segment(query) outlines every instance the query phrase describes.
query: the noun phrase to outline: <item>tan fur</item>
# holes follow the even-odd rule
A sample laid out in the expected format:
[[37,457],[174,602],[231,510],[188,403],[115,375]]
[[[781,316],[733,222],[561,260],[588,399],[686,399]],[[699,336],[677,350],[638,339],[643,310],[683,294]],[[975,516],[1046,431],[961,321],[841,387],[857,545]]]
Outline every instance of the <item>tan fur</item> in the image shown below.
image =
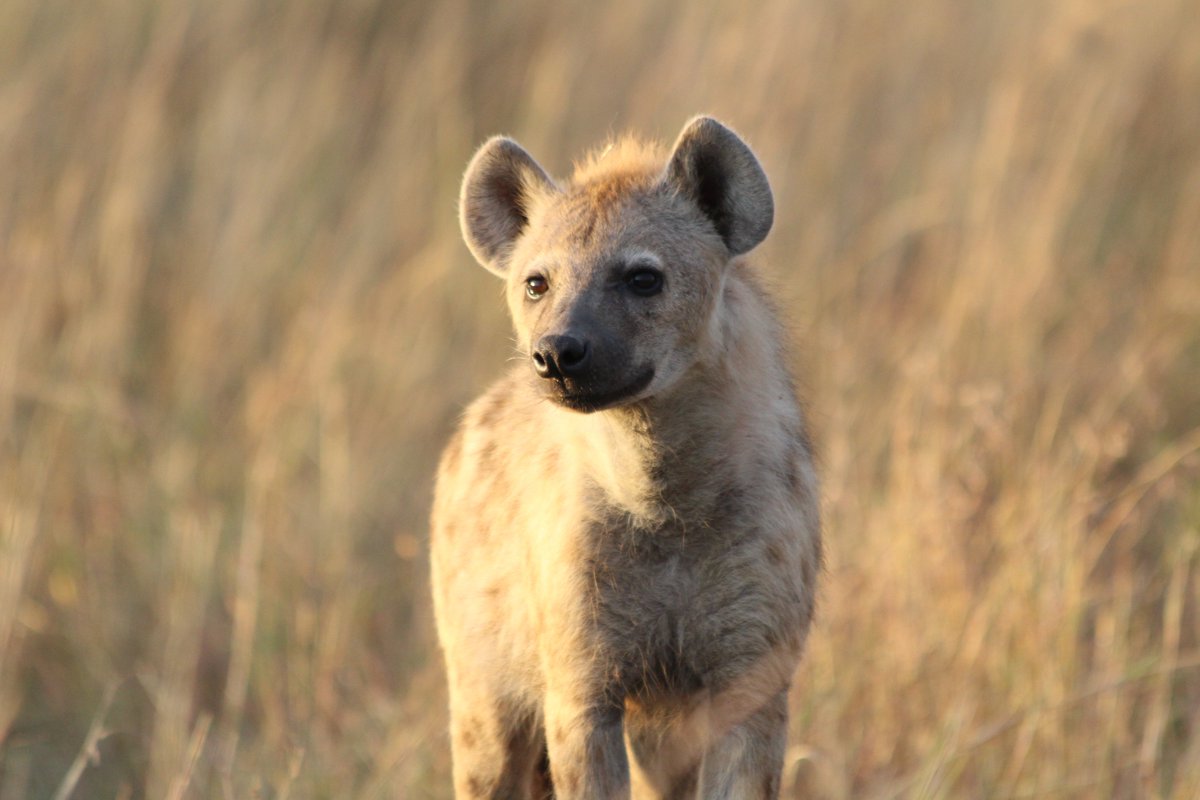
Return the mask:
[[[496,138],[480,149],[463,183],[463,234],[482,263],[505,277],[519,348],[528,356],[549,335],[565,331],[590,341],[596,366],[580,383],[538,377],[526,357],[470,407],[440,465],[433,518],[432,557],[435,609],[450,685],[455,786],[458,797],[541,797],[550,789],[560,798],[777,796],[786,734],[787,691],[811,620],[820,556],[817,488],[802,415],[786,370],[785,339],[754,269],[739,254],[765,237],[773,210],[765,178],[746,146],[717,122],[701,118],[689,124],[670,153],[626,139],[587,158],[564,186],[554,182],[514,143]],[[622,281],[630,263],[662,271],[663,290],[651,298],[634,295]],[[525,294],[530,275],[545,277],[550,290],[534,301]],[[538,768],[548,752],[550,778]]]

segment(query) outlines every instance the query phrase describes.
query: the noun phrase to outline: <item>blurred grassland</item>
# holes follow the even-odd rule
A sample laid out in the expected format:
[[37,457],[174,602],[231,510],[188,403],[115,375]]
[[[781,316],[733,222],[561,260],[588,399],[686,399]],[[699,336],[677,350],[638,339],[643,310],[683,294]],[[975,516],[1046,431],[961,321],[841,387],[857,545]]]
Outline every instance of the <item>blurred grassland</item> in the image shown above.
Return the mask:
[[758,3],[530,2],[8,0],[0,5],[0,798],[448,797],[445,696],[426,594],[426,523],[435,459],[463,405],[505,366],[511,343],[497,281],[473,264],[456,231],[455,200],[462,166],[486,134],[510,132],[560,175],[583,150],[627,129],[669,140],[692,113],[710,111],[741,130],[762,158],[777,194],[777,226],[758,254],[787,307],[822,458],[829,560],[818,619],[795,689],[785,797],[1200,797],[1200,17],[1192,0],[1012,2],[774,0]]

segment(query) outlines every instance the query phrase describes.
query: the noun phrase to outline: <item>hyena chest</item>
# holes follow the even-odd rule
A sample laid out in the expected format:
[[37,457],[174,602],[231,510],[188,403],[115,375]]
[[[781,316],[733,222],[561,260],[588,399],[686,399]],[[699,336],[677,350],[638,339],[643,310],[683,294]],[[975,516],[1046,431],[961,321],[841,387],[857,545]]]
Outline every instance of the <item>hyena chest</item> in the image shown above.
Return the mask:
[[772,599],[770,575],[750,574],[737,546],[730,548],[720,560],[684,553],[654,559],[628,560],[610,573],[608,581],[596,582],[599,623],[614,659],[611,669],[628,695],[638,697],[684,697],[705,691],[719,691],[778,644],[780,629],[786,616]]

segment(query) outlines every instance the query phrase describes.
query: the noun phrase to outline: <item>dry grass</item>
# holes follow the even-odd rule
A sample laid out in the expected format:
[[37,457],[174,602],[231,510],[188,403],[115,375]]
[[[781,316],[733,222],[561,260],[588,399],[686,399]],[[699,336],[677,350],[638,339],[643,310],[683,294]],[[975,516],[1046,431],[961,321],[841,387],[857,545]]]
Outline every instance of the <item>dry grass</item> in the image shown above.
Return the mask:
[[459,244],[453,207],[460,172],[475,144],[492,131],[512,132],[560,174],[579,150],[627,127],[669,139],[689,114],[706,109],[734,123],[760,152],[777,191],[778,225],[762,251],[789,305],[823,454],[829,562],[818,625],[796,687],[786,794],[825,797],[1200,797],[1200,39],[1200,19],[1191,0],[965,3],[942,0],[720,4],[466,3],[8,0],[0,5],[0,797],[447,797],[444,695],[425,593],[425,527],[433,463],[459,410],[506,362],[507,328],[497,286]]

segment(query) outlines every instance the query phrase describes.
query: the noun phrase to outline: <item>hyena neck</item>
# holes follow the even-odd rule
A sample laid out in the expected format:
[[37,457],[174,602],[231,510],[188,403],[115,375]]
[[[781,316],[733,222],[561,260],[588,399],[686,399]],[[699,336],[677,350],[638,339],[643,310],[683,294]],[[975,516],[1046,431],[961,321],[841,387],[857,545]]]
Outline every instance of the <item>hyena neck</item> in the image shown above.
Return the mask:
[[730,442],[725,434],[710,423],[712,415],[704,403],[691,403],[684,413],[696,423],[689,433],[681,417],[672,418],[663,401],[651,400],[633,406],[607,410],[571,420],[578,431],[576,442],[587,456],[581,462],[590,483],[603,495],[604,505],[614,506],[627,514],[638,527],[655,528],[669,521],[689,516],[691,508],[702,503],[703,487],[721,473],[729,471]]
[[717,342],[709,356],[692,367],[665,396],[584,416],[571,414],[570,422],[577,430],[576,444],[585,448],[584,470],[610,503],[621,508],[642,527],[655,527],[670,521],[709,521],[723,497],[759,492],[772,475],[783,474],[803,426],[787,372],[778,368],[783,355],[774,318],[753,289],[739,281],[730,281],[724,293]]

